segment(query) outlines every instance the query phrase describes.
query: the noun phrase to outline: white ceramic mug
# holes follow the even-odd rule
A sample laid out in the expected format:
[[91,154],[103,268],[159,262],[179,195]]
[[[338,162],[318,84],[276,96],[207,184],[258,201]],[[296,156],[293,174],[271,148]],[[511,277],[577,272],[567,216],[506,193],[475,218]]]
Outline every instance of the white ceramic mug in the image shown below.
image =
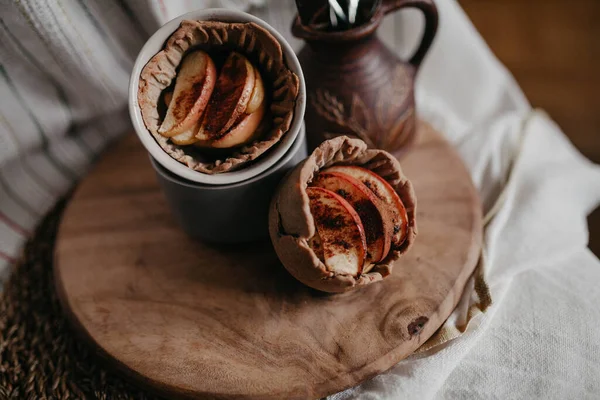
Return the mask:
[[[299,62],[292,48],[282,35],[261,19],[240,11],[228,9],[205,9],[190,12],[182,15],[168,22],[156,31],[148,40],[141,50],[135,62],[129,85],[129,109],[134,128],[143,145],[157,163],[170,172],[189,181],[210,185],[228,185],[247,180],[259,175],[275,165],[289,150],[299,134],[303,121],[306,103],[306,92],[304,76]],[[144,124],[138,102],[139,77],[143,68],[153,56],[162,50],[166,41],[180,25],[183,20],[215,20],[229,22],[253,22],[267,30],[278,40],[282,48],[284,60],[289,69],[299,77],[299,91],[296,101],[293,120],[289,129],[278,143],[261,156],[253,163],[238,170],[219,174],[206,174],[193,170],[169,156],[159,145]]]

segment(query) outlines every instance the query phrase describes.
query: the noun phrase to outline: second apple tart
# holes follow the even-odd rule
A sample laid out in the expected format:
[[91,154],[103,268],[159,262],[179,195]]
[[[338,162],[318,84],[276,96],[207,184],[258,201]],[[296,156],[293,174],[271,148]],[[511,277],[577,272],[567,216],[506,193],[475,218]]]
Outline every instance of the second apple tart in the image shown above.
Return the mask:
[[150,60],[141,72],[138,96],[138,100],[146,127],[166,153],[190,168],[203,173],[214,174],[238,169],[257,158],[278,142],[290,128],[299,87],[298,77],[286,66],[280,43],[271,33],[254,23],[235,23],[215,21],[186,21],[168,39],[163,49]]
[[383,279],[391,273],[395,262],[411,247],[417,234],[416,219],[416,198],[411,182],[403,175],[398,159],[383,150],[368,149],[363,141],[342,136],[324,142],[303,162],[296,167],[285,179],[273,198],[269,215],[270,236],[277,254],[284,266],[296,279],[313,288],[327,292],[345,292]]

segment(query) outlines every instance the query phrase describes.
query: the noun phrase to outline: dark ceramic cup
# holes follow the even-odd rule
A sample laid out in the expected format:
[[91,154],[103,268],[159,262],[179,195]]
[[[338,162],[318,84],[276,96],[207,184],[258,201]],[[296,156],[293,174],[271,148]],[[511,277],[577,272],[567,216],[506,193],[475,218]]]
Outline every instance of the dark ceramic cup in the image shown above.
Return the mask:
[[268,238],[268,210],[271,198],[280,181],[287,172],[307,157],[305,129],[303,124],[298,136],[290,149],[275,165],[266,171],[248,180],[228,185],[208,185],[196,183],[182,178],[168,171],[151,157],[150,158],[160,185],[175,219],[184,231],[191,237],[214,243],[235,243],[255,241]]

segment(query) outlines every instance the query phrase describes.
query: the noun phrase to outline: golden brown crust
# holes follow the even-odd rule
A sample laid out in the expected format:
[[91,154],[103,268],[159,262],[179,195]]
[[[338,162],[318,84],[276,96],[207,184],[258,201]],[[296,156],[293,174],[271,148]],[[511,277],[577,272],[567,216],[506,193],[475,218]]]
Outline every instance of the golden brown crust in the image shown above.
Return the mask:
[[[403,174],[398,160],[390,154],[382,150],[367,149],[367,145],[361,140],[341,136],[324,142],[305,160],[294,169],[284,180],[272,200],[269,218],[270,236],[277,254],[281,261],[291,274],[306,285],[325,292],[344,292],[382,279],[391,274],[394,262],[411,247],[417,234],[416,217],[416,197],[411,183]],[[309,246],[308,241],[315,233],[314,221],[311,214],[306,189],[316,173],[323,169],[337,164],[344,165],[357,165],[373,171],[383,178],[395,189],[406,208],[408,219],[407,238],[399,249],[392,249],[384,260],[379,263],[368,273],[356,278],[350,275],[336,274],[328,270]]]
[[[299,79],[285,64],[280,43],[272,34],[255,23],[229,23],[214,21],[195,21],[185,20],[167,41],[165,48],[155,55],[142,70],[139,83],[138,98],[143,120],[147,128],[160,145],[170,156],[197,171],[209,174],[221,173],[237,169],[258,157],[278,142],[289,129],[293,119],[295,103],[299,88]],[[192,49],[200,48],[207,51],[223,48],[224,45],[249,57],[257,62],[265,80],[272,83],[270,114],[273,120],[272,129],[262,138],[238,149],[226,158],[217,160],[202,157],[198,152],[176,145],[157,132],[161,122],[158,107],[162,91],[171,84],[176,75],[176,70],[185,54]]]

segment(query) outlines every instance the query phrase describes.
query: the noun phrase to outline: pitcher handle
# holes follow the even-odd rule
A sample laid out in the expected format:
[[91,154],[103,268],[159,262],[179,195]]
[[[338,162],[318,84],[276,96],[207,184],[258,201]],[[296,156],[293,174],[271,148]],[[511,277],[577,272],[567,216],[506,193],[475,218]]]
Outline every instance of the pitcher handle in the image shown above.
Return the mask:
[[403,8],[417,8],[423,12],[425,19],[425,30],[419,46],[415,53],[409,61],[416,69],[418,69],[429,49],[435,37],[438,26],[438,13],[437,8],[433,0],[383,0],[382,7],[384,14],[388,14]]

